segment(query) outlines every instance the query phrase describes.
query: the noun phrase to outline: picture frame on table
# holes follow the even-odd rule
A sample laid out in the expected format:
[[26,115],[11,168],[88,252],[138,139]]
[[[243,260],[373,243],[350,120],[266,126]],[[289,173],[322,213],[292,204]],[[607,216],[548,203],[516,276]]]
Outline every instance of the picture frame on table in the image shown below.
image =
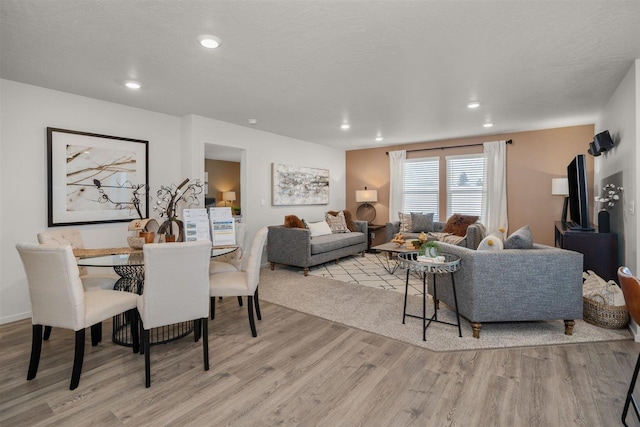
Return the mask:
[[[51,127],[47,127],[48,227],[56,226],[124,222],[140,218],[140,213],[145,218],[149,217],[148,177],[148,141]],[[134,187],[144,186],[143,194],[136,194],[135,201],[140,212],[134,207]]]

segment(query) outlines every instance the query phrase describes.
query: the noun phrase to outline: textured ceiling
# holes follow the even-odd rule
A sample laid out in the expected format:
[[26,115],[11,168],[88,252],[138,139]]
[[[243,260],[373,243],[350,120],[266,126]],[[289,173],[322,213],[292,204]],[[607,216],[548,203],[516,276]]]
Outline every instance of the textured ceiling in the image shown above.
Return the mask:
[[[332,1],[268,0],[264,1],[144,0],[0,0],[0,77],[11,80],[178,116],[195,114],[321,144],[348,149],[593,123],[640,52],[640,1]],[[222,39],[221,49],[205,50],[196,43],[199,34],[213,34]],[[134,92],[122,86],[127,79],[139,80],[143,88]],[[470,112],[465,104],[478,99],[483,106]],[[353,125],[347,132],[338,127],[344,119]],[[487,120],[496,124],[491,130],[481,127]],[[378,131],[385,140],[374,142]],[[247,122],[254,117],[258,122],[253,126]]]

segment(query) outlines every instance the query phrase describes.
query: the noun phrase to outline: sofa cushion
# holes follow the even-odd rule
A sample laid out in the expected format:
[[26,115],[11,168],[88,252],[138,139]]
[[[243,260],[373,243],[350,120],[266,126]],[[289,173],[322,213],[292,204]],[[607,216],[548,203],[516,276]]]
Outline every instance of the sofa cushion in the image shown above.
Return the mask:
[[295,215],[286,215],[284,221],[284,226],[290,228],[302,228],[302,229],[306,228],[305,225],[302,220]]
[[427,214],[411,212],[411,222],[412,228],[411,232],[416,233],[433,231],[433,221],[434,213],[429,213]]
[[442,231],[446,233],[450,233],[458,236],[465,237],[468,226],[475,223],[479,218],[478,216],[464,215],[455,213],[449,218]]
[[504,249],[504,245],[502,239],[498,236],[492,234],[485,237],[480,243],[477,248],[478,252],[483,250],[488,251],[496,251]]
[[398,213],[399,217],[400,225],[399,232],[402,233],[408,233],[412,232],[413,226],[412,227],[412,222],[411,213],[407,214],[400,212]]
[[313,223],[306,223],[311,233],[312,238],[333,234],[327,222],[325,221],[321,221]]
[[505,240],[504,245],[504,249],[533,249],[533,240],[532,235],[530,229],[528,225],[527,225],[517,230],[513,233]]
[[346,223],[346,219],[343,210],[334,214],[330,213],[332,212],[327,212],[325,216],[326,221],[331,229],[332,233],[342,233],[351,232],[348,228]]
[[366,242],[366,237],[363,233],[357,232],[353,232],[351,233],[339,233],[314,237],[311,242],[311,254],[313,255],[323,253],[353,245],[357,245]]

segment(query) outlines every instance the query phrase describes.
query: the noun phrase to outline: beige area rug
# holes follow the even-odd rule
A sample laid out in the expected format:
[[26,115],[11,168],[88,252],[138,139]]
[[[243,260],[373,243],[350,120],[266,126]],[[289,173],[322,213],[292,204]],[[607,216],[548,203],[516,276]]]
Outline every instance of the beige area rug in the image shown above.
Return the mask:
[[[463,338],[458,337],[457,326],[433,323],[427,328],[426,341],[422,341],[422,319],[407,318],[406,324],[402,324],[404,285],[394,287],[403,290],[397,292],[386,290],[384,284],[375,285],[372,279],[367,286],[312,275],[305,277],[300,269],[277,265],[273,272],[268,267],[261,270],[259,291],[261,300],[275,304],[349,326],[440,352],[450,351],[566,344],[632,339],[629,330],[610,330],[591,325],[578,319],[572,336],[564,335],[564,321],[493,323],[483,324],[480,340],[473,338],[470,323],[461,317]],[[408,299],[408,313],[422,314],[422,296],[411,294]],[[455,322],[455,314],[442,303],[438,318],[446,321]],[[433,314],[432,299],[427,299],[427,316]],[[402,275],[404,271],[400,270],[396,273]],[[328,264],[325,268],[334,268]]]

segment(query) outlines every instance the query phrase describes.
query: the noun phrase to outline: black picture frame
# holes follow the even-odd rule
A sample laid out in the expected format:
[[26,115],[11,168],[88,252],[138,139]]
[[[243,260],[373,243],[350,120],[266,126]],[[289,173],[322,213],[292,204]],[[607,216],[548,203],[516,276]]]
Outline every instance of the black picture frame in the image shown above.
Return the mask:
[[[146,219],[149,214],[148,184],[149,180],[148,163],[148,141],[51,127],[47,127],[48,226],[52,227],[56,226],[127,222],[139,218],[138,213],[131,202],[133,197],[133,186],[144,184],[144,192],[140,198],[140,211]],[[105,200],[104,194],[109,197],[109,201]],[[101,182],[98,187],[95,180]]]

